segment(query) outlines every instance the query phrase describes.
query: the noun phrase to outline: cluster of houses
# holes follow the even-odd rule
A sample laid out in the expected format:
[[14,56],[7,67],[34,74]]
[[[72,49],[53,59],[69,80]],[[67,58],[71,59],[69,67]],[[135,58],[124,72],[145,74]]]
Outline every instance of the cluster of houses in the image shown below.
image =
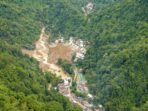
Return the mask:
[[81,84],[77,86],[77,90],[80,92],[84,93],[88,93],[88,88],[86,84],[85,83],[81,83]]
[[71,37],[69,40],[69,44],[73,47],[72,48],[76,55],[75,56],[74,62],[75,62],[79,59],[84,59],[86,51],[85,46],[85,44],[83,40],[79,39],[80,40],[75,40]]
[[[89,101],[93,100],[93,96],[90,94],[89,93],[88,86],[87,88],[87,83],[83,77],[81,73],[82,70],[78,70],[80,71],[76,71],[76,72],[78,75],[79,82],[77,84],[77,91],[82,93],[86,93],[89,100],[86,99],[86,100],[80,97],[78,97],[74,94],[71,92],[70,88],[72,85],[72,78],[70,77],[65,78],[62,82],[58,84],[58,88],[57,86],[59,92],[63,95],[69,98],[69,100],[76,104],[80,105],[83,109],[83,111],[101,111],[100,108],[97,108]],[[63,45],[68,45],[72,47],[73,51],[74,52],[76,53],[75,60],[73,61],[77,61],[79,59],[84,59],[85,54],[86,52],[85,45],[84,41],[83,41],[79,39],[80,40],[75,40],[72,38],[71,38],[67,41],[65,43],[63,38],[59,38],[61,39],[56,40],[54,44],[63,43],[65,44]]]
[[[72,78],[70,77],[66,77],[68,78],[65,78],[62,82],[58,84],[58,91],[63,95],[69,98],[69,100],[76,104],[80,105],[83,109],[85,111],[97,111],[96,107],[95,109],[94,107],[92,103],[91,105],[91,102],[86,99],[86,100],[81,97],[77,97],[75,94],[71,93],[70,88],[72,84]],[[78,85],[79,89],[76,89],[79,91],[83,93],[87,93],[87,96],[90,101],[91,99],[92,101],[93,97],[92,95],[88,93],[88,89],[86,85],[86,81],[85,83],[84,81]],[[100,111],[99,109],[98,111]]]
[[72,80],[69,76],[68,78],[64,79],[62,83],[58,84],[58,89],[61,94],[68,97],[69,96],[70,98],[71,94],[70,89]]
[[[89,93],[87,94],[88,100],[86,100],[80,97],[77,97],[75,94],[71,93],[70,88],[72,84],[71,85],[72,81],[72,78],[71,77],[67,77],[67,78],[62,81],[62,82],[58,84],[58,91],[63,95],[69,98],[69,100],[76,104],[80,105],[83,109],[83,111],[104,111],[100,109],[103,107],[100,105],[97,107],[96,108],[93,104],[92,105],[90,101],[93,100],[93,96],[90,94]],[[88,87],[87,89],[83,88],[85,89],[81,88],[83,89],[80,88],[80,90],[89,92],[88,91]]]

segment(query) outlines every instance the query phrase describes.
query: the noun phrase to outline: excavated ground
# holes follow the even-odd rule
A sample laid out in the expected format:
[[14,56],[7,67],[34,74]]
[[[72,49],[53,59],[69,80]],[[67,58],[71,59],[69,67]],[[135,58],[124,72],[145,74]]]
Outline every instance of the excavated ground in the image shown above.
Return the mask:
[[57,63],[57,60],[60,58],[65,60],[69,60],[67,61],[71,62],[73,51],[71,46],[67,44],[59,43],[54,47],[49,47],[49,53],[48,62],[51,63]]
[[[49,36],[45,34],[45,28],[43,27],[41,31],[40,37],[39,39],[35,44],[35,49],[33,50],[22,49],[22,53],[34,58],[39,62],[39,67],[40,67],[42,71],[49,71],[54,74],[56,74],[56,76],[60,76],[62,78],[60,79],[66,80],[67,78],[71,78],[61,67],[56,64],[59,58],[63,59],[64,60],[69,60],[67,61],[71,62],[73,54],[76,53],[81,56],[78,57],[81,57],[85,52],[85,50],[82,44],[78,42],[77,44],[77,45],[71,41],[72,42],[59,42],[49,43],[48,40]],[[71,94],[70,87],[69,85],[69,94],[68,98],[73,102],[76,103],[82,107],[83,109],[88,108],[91,104],[87,103],[89,102],[84,100],[83,101],[81,100],[72,93]],[[48,90],[52,87],[49,83]],[[81,48],[78,44],[80,44],[82,45]],[[75,73],[78,73],[74,75],[76,75],[79,73],[77,72]],[[63,94],[64,96],[66,95],[64,94]],[[89,110],[92,111],[92,109]]]
[[69,60],[67,61],[71,62],[72,57],[74,53],[79,51],[79,49],[74,47],[74,45],[67,42],[63,43],[65,42],[59,42],[49,43],[48,41],[48,37],[49,39],[48,35],[45,34],[45,28],[42,28],[39,40],[35,43],[35,49],[33,50],[22,49],[22,53],[34,58],[38,61],[39,61],[39,65],[43,72],[44,71],[49,71],[58,76],[61,76],[62,79],[64,79],[68,77],[68,74],[65,73],[61,67],[60,67],[56,64],[59,58],[63,59],[64,60]]
[[[42,70],[43,71],[49,71],[58,76],[61,76],[62,79],[64,79],[68,77],[67,73],[66,75],[65,72],[61,69],[63,68],[61,68],[57,65],[54,63],[56,62],[58,58],[64,58],[62,57],[66,58],[65,57],[64,53],[61,53],[64,49],[65,53],[67,48],[68,49],[67,52],[71,51],[70,50],[70,49],[67,45],[67,47],[60,48],[61,46],[61,44],[60,44],[55,47],[50,47],[48,41],[48,35],[45,34],[45,28],[42,28],[41,34],[39,39],[35,44],[36,48],[33,50],[22,49],[22,53],[34,58],[38,61],[39,61],[39,66]],[[70,55],[67,57],[71,57]],[[67,54],[68,56],[68,53],[66,53]]]

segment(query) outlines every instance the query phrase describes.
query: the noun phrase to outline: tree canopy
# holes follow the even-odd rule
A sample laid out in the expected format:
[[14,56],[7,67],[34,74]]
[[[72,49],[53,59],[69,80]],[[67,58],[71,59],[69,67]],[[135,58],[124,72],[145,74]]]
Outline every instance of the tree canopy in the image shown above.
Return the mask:
[[[52,39],[56,39],[60,35],[67,39],[71,37],[79,38],[89,42],[84,60],[80,60],[77,62],[77,66],[83,69],[83,73],[87,79],[90,91],[95,97],[94,102],[95,105],[102,104],[107,111],[147,111],[148,107],[148,36],[148,0],[92,0],[95,6],[93,11],[88,16],[84,16],[81,7],[87,4],[88,0],[1,0],[0,3],[0,110],[3,111],[7,110],[14,111],[20,110],[21,111],[28,111],[32,110],[37,111],[81,111],[80,107],[73,104],[67,99],[54,90],[48,91],[47,86],[48,83],[52,83],[56,86],[58,79],[53,76],[49,73],[45,74],[39,69],[37,61],[22,54],[21,49],[22,47],[26,47],[30,49],[34,49],[34,43],[39,37],[41,27],[45,26],[47,30],[46,31],[51,33]],[[72,72],[71,68],[67,62],[65,62],[61,65],[68,71]]]

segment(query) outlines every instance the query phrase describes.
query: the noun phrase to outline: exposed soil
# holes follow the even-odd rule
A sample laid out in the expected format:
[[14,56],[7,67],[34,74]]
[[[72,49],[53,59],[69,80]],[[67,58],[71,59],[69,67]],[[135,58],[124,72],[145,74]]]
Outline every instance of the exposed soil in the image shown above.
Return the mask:
[[[68,60],[66,61],[72,62],[72,58],[73,54],[77,52],[79,54],[81,53],[80,49],[82,49],[82,46],[80,47],[72,42],[61,42],[60,39],[56,40],[55,42],[51,43],[48,42],[49,37],[45,32],[45,28],[43,27],[41,31],[40,37],[38,41],[35,42],[35,49],[33,50],[22,49],[23,54],[25,54],[36,59],[38,62],[39,60],[39,66],[42,70],[43,71],[50,71],[52,73],[58,75],[56,76],[61,76],[62,79],[65,79],[69,75],[65,73],[62,68],[57,65],[57,62],[59,58],[63,59],[64,60]],[[81,52],[84,53],[84,51]],[[77,44],[79,44],[78,42]]]
[[61,43],[59,43],[54,47],[49,47],[49,53],[48,62],[53,63],[57,63],[57,60],[60,58],[65,60],[69,60],[67,61],[71,62],[73,51],[70,45]]
[[[59,42],[60,40],[57,40],[58,42],[50,43],[48,41],[48,35],[45,34],[45,28],[43,27],[41,31],[40,37],[39,39],[35,44],[35,49],[33,50],[22,49],[22,53],[34,58],[39,62],[39,67],[40,67],[42,71],[49,71],[54,74],[56,74],[56,76],[60,76],[61,78],[61,79],[65,80],[68,78],[72,78],[67,74],[65,72],[61,67],[56,64],[59,58],[66,60],[67,60],[70,62],[72,62],[72,57],[74,53],[76,53],[78,58],[83,58],[83,54],[85,53],[85,49],[83,44],[82,42],[84,41],[75,41],[76,43],[73,42],[73,40],[71,40],[68,42]],[[84,109],[87,108],[89,109],[89,106],[92,105],[87,102],[89,101],[81,100],[74,95],[76,94],[71,93],[70,86],[71,88],[71,83],[67,89],[67,84],[62,87],[66,88],[66,90],[62,93],[65,97],[68,93],[68,95],[67,97],[73,102],[79,105]],[[75,72],[75,76],[79,77],[79,73],[77,71],[73,71]],[[49,83],[48,90],[50,90],[52,86],[51,83],[50,85]],[[67,91],[69,92],[67,93],[68,92],[64,92]],[[91,108],[90,111],[92,111]],[[78,81],[80,81],[79,79]],[[75,78],[76,80],[76,77]],[[71,82],[72,84],[72,81]]]
[[[39,66],[42,70],[43,71],[50,71],[52,73],[58,75],[56,76],[61,76],[62,79],[64,79],[68,77],[67,73],[66,75],[65,73],[59,66],[55,64],[58,58],[66,59],[66,58],[64,54],[65,53],[67,57],[68,56],[69,57],[68,60],[71,60],[69,59],[70,57],[71,53],[68,52],[70,52],[70,48],[67,46],[60,47],[63,45],[60,44],[55,47],[50,47],[48,41],[48,35],[45,34],[45,28],[42,28],[40,37],[39,39],[35,44],[36,47],[35,50],[32,50],[22,49],[23,54],[25,54],[36,59],[38,62],[39,60]],[[63,53],[61,52],[65,52],[64,53]],[[69,56],[68,54],[69,54],[70,54]]]

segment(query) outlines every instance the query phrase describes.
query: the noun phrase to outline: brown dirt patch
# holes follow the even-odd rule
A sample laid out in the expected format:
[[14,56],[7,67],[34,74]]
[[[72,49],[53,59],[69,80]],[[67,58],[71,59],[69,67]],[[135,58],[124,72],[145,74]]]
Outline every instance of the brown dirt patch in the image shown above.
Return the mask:
[[57,63],[58,59],[60,58],[64,60],[69,60],[67,61],[71,62],[73,51],[70,45],[64,45],[63,43],[59,43],[54,47],[49,47],[49,51],[48,62],[53,63]]

